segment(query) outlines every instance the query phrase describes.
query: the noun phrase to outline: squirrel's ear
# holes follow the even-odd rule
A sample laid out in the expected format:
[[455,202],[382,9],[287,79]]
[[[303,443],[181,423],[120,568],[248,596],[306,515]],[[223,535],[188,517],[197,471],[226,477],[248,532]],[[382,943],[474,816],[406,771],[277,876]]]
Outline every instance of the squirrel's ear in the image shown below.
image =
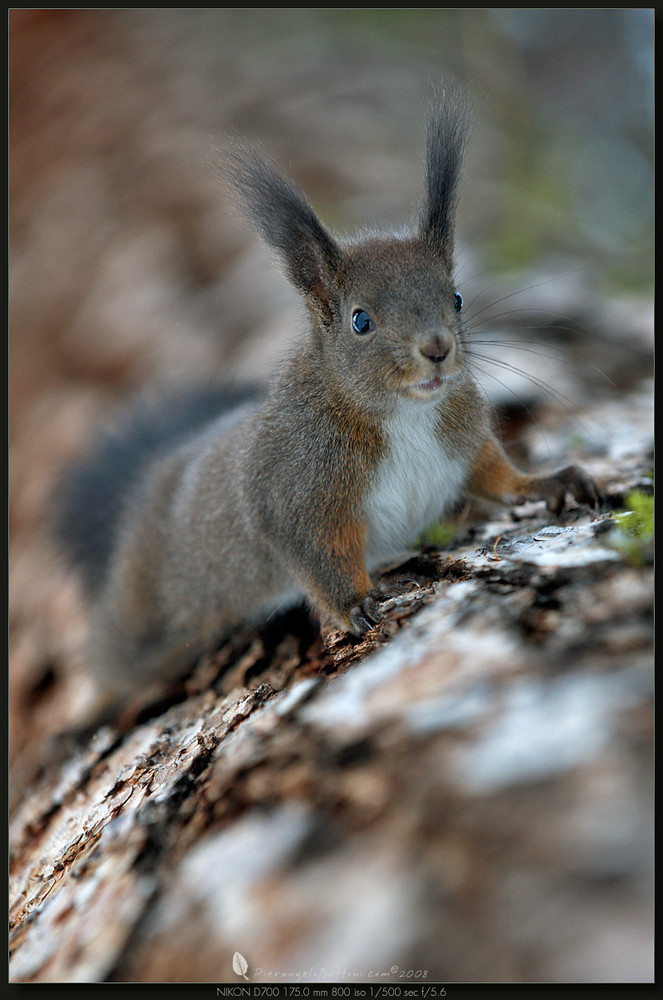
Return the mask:
[[427,126],[425,179],[426,190],[420,225],[420,233],[423,239],[444,257],[450,267],[453,259],[455,214],[461,169],[468,128],[468,106],[463,96],[457,92],[439,99],[430,107]]
[[330,319],[332,312],[331,302],[342,260],[341,250],[319,220],[303,194],[288,180],[253,148],[234,144],[228,158],[229,173],[235,189],[240,198],[243,211],[259,234],[279,255],[290,280],[324,319]]

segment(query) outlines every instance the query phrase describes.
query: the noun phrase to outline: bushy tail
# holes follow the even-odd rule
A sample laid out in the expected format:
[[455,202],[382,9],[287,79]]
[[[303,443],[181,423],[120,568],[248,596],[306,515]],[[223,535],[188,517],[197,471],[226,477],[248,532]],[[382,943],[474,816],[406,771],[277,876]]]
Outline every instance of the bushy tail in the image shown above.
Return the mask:
[[217,417],[262,396],[258,386],[215,385],[192,389],[158,403],[139,402],[131,408],[119,426],[101,433],[84,459],[65,470],[55,496],[53,530],[56,541],[68,559],[81,573],[85,584],[91,593],[97,591],[104,580],[122,510],[132,490],[150,463],[161,455],[170,451]]

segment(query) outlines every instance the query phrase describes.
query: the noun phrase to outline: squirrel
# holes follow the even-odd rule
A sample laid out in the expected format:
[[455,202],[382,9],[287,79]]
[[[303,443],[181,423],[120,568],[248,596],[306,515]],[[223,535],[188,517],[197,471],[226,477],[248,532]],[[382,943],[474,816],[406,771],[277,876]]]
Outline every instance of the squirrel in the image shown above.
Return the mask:
[[208,387],[132,416],[122,434],[103,437],[89,457],[67,474],[59,516],[59,535],[83,575],[91,605],[87,662],[108,689],[127,692],[155,680],[174,680],[217,639],[239,626],[258,623],[304,599],[322,621],[360,637],[380,621],[379,602],[385,595],[375,588],[370,574],[402,551],[465,495],[509,504],[540,498],[558,515],[569,495],[581,504],[600,505],[600,493],[591,478],[575,465],[541,477],[520,472],[507,457],[492,428],[490,409],[472,374],[462,313],[463,299],[454,282],[454,235],[459,179],[469,125],[464,99],[453,96],[432,101],[427,123],[424,194],[415,223],[404,233],[367,233],[342,241],[326,229],[301,191],[256,148],[235,141],[228,156],[229,176],[250,223],[274,253],[308,309],[307,333],[265,394],[250,387]]

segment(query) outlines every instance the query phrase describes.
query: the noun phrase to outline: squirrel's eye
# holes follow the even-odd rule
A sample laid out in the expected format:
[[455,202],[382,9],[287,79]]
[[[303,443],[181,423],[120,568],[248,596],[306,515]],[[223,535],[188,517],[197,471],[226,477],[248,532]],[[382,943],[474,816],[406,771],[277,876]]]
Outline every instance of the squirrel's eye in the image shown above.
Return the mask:
[[374,330],[374,325],[373,321],[366,311],[359,309],[355,309],[352,315],[352,325],[353,329],[357,334],[364,335]]
[[454,307],[457,312],[461,312],[463,305],[463,299],[461,294],[457,291],[454,291]]

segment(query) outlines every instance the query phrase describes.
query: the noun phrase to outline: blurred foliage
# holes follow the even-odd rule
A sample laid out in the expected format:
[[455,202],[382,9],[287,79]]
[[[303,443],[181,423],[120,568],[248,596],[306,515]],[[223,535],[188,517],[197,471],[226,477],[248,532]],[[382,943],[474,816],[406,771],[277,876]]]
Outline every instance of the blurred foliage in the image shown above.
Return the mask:
[[635,565],[644,565],[653,561],[654,524],[654,495],[640,490],[632,490],[626,498],[626,511],[614,515],[615,526],[608,535],[610,544],[620,552],[627,561]]
[[197,45],[244,50],[258,60],[300,62],[338,60],[350,69],[376,65],[376,73],[409,71],[433,82],[452,77],[467,85],[475,96],[479,131],[494,152],[482,166],[485,194],[464,204],[471,238],[480,243],[487,269],[510,272],[562,257],[593,263],[598,283],[605,291],[651,292],[653,285],[653,163],[654,9],[323,8],[168,11],[172,31],[195,35]]
[[653,538],[654,530],[654,495],[637,490],[628,494],[626,502],[627,511],[616,516],[617,523],[626,531],[636,537],[648,539]]
[[[653,289],[653,167],[654,9],[481,8],[192,8],[56,11],[35,30],[33,43],[39,46],[39,32],[82,34],[79,49],[52,50],[49,80],[38,61],[32,63],[35,93],[41,101],[48,92],[46,127],[66,113],[49,148],[67,150],[80,136],[104,134],[103,114],[124,123],[132,112],[113,98],[118,79],[136,69],[135,115],[156,94],[167,127],[152,110],[141,120],[146,151],[168,175],[168,137],[214,135],[228,126],[275,139],[276,150],[313,176],[301,177],[323,216],[355,226],[359,206],[368,224],[395,219],[413,194],[406,184],[420,157],[423,101],[430,86],[453,77],[473,94],[476,120],[460,217],[460,236],[481,270],[492,273],[583,267],[601,292],[651,294]],[[104,67],[95,82],[95,58],[84,32],[120,47],[131,70]],[[82,88],[61,96],[71,53],[89,73]],[[30,80],[11,86],[13,129],[17,123],[16,104],[30,111],[24,92]],[[384,180],[382,194],[390,200],[390,212],[377,210],[376,174]],[[44,21],[45,11],[13,11],[17,24],[31,17]],[[120,182],[132,169],[117,152]],[[72,130],[69,119],[78,112],[81,120]],[[35,159],[31,150],[24,158],[31,170]]]

